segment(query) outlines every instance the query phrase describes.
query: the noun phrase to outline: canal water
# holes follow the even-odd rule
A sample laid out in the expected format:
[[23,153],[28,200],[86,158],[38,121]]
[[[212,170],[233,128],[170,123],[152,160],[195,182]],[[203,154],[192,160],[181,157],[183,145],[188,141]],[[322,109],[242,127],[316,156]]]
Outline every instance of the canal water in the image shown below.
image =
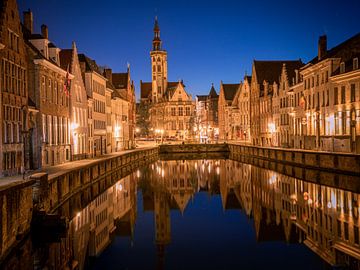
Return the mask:
[[16,265],[20,269],[303,269],[359,269],[360,250],[359,245],[359,212],[360,194],[351,190],[343,190],[304,181],[269,170],[227,159],[204,160],[176,160],[158,161],[134,172],[120,180],[71,218],[68,231],[54,240],[27,241],[21,254],[15,254],[6,269],[11,269],[11,265]]

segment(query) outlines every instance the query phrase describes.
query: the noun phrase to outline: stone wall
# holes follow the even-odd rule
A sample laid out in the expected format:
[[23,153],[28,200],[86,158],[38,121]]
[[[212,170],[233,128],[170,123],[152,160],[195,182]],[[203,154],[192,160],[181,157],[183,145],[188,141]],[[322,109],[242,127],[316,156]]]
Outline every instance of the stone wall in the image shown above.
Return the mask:
[[220,152],[229,152],[229,150],[228,145],[224,143],[225,144],[183,144],[169,145],[163,144],[165,145],[160,145],[159,149],[159,153],[162,154],[184,153],[199,153]]
[[272,148],[253,146],[247,145],[229,144],[230,154],[243,155],[256,158],[278,162],[299,166],[305,168],[322,170],[340,173],[356,175],[360,175],[360,155],[353,154],[321,152],[302,150],[288,149]]
[[29,230],[32,216],[32,211],[33,207],[32,200],[32,186],[35,181],[29,180],[17,185],[4,187],[3,189],[0,189],[0,216],[1,220],[0,225],[0,261],[7,255],[8,251],[22,240]]
[[67,201],[72,198],[76,198],[76,195],[88,190],[90,195],[86,197],[91,198],[101,190],[112,185],[126,173],[128,174],[140,164],[140,161],[148,161],[158,157],[158,148],[148,148],[150,149],[135,150],[122,154],[116,155],[112,155],[105,159],[90,161],[81,166],[49,175],[43,173],[41,174],[33,175],[33,179],[37,181],[34,187],[34,204],[35,209],[44,210],[48,213],[54,213]]

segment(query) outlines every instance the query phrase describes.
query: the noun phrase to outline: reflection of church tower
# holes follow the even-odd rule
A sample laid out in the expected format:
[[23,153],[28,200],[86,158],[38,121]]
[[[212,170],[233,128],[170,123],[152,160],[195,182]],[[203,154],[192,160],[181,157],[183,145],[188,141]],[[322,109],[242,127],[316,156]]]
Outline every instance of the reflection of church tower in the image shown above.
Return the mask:
[[153,47],[150,53],[152,65],[152,102],[155,103],[162,98],[167,88],[167,52],[161,48],[162,42],[160,38],[160,29],[158,23],[157,16],[155,19],[154,32]]
[[170,216],[170,210],[169,199],[166,192],[163,191],[155,192],[154,197],[154,206],[155,204],[154,211],[155,221],[156,239],[155,239],[157,247],[157,257],[158,255],[157,269],[164,269],[165,250],[165,246],[169,244],[171,239]]

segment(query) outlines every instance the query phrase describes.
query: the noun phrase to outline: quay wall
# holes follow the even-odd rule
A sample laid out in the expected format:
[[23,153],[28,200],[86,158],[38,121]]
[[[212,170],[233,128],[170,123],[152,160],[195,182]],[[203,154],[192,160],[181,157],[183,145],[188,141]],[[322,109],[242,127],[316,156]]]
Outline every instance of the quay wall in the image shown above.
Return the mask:
[[32,200],[32,186],[34,183],[33,179],[27,181],[23,181],[15,185],[11,185],[1,188],[0,189],[0,257],[0,261],[17,245],[18,245],[24,236],[29,232],[32,216],[33,203]]
[[62,171],[50,175],[40,173],[32,176],[35,181],[33,193],[34,201],[34,206],[36,209],[43,210],[47,213],[55,213],[63,203],[82,191],[87,189],[89,194],[86,196],[92,198],[101,191],[103,191],[120,179],[130,173],[141,164],[158,157],[158,147],[141,149],[129,151],[129,152],[100,159],[101,160],[90,161],[81,166]]
[[360,155],[356,154],[321,152],[302,150],[264,147],[236,144],[228,144],[230,152],[233,157],[240,155],[281,163],[289,165],[293,165],[309,169],[314,169],[338,173],[354,175],[358,176],[360,173]]
[[229,152],[228,144],[224,143],[222,144],[177,144],[171,145],[164,144],[159,146],[159,154],[165,154],[194,153],[204,153]]
[[8,255],[16,249],[20,242],[27,237],[30,230],[33,214],[39,210],[44,211],[49,214],[55,213],[69,217],[84,207],[104,191],[119,180],[132,172],[137,168],[157,159],[158,157],[158,147],[153,147],[128,151],[124,153],[114,154],[99,159],[83,161],[75,166],[61,167],[48,173],[41,172],[31,175],[29,179],[0,187],[0,268],[4,260],[7,260]]

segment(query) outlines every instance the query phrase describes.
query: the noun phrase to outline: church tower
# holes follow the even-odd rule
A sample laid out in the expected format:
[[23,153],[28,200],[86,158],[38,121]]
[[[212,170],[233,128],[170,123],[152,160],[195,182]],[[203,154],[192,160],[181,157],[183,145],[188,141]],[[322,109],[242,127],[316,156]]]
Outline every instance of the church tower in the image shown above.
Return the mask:
[[155,19],[154,32],[153,47],[150,53],[152,65],[152,102],[155,103],[159,101],[163,97],[165,92],[167,88],[167,52],[161,48],[160,29],[158,23],[157,16]]

